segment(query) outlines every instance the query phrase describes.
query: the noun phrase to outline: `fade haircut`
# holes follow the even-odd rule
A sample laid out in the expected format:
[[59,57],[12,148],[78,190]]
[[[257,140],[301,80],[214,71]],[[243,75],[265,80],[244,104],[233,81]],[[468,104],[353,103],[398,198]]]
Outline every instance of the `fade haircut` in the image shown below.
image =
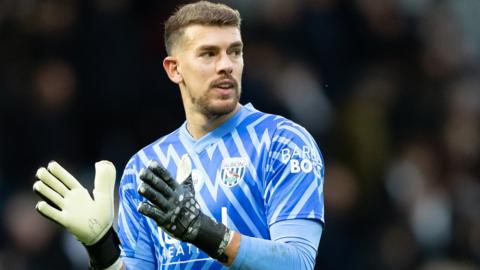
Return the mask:
[[184,5],[179,7],[168,19],[165,23],[165,34],[164,32],[165,47],[168,54],[171,55],[173,47],[182,36],[184,34],[185,28],[191,25],[216,26],[230,26],[237,27],[240,31],[241,18],[238,10],[233,9],[226,5],[219,3],[213,3],[206,1],[200,1],[198,2]]

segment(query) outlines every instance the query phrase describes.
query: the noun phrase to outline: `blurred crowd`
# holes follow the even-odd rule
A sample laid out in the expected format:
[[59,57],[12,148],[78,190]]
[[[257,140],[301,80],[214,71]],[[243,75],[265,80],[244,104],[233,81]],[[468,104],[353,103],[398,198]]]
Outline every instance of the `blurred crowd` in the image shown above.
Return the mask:
[[[319,248],[316,269],[328,270],[373,269],[468,270],[480,268],[480,1],[474,0],[228,0],[224,2],[240,10],[243,18],[242,30],[245,46],[245,64],[242,103],[251,102],[259,110],[283,115],[300,123],[312,133],[323,152],[326,164],[325,196],[326,226]],[[134,0],[0,0],[0,269],[86,269],[87,258],[84,249],[63,230],[42,218],[33,208],[37,200],[31,190],[36,169],[55,159],[78,177],[87,188],[91,188],[94,162],[103,159],[113,160],[119,177],[129,157],[142,147],[175,129],[185,120],[177,86],[169,81],[163,70],[163,22],[181,1]]]

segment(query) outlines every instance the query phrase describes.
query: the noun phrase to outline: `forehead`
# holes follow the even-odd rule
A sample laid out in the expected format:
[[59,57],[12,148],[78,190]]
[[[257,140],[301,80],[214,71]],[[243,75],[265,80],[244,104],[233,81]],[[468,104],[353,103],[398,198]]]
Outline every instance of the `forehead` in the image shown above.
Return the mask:
[[195,49],[205,45],[210,46],[227,47],[234,43],[242,41],[240,31],[237,27],[229,26],[211,26],[195,25],[191,25],[186,28],[184,34],[185,44],[188,49]]

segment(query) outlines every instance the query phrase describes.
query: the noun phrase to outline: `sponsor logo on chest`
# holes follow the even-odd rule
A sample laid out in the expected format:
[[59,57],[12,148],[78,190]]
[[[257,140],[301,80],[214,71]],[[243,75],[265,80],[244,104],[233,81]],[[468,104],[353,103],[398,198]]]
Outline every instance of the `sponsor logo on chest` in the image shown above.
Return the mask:
[[297,147],[293,148],[285,148],[281,150],[281,159],[284,164],[290,164],[290,173],[310,173],[313,171],[317,177],[321,177],[321,170],[323,166],[323,163],[318,151],[308,146],[304,146],[301,148]]

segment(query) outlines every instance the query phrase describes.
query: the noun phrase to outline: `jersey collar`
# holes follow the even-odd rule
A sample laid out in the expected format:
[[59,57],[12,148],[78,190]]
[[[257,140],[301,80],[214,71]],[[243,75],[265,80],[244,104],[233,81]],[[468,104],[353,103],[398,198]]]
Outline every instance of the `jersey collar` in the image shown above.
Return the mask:
[[202,137],[196,140],[190,134],[187,129],[187,122],[185,121],[180,128],[180,135],[184,143],[186,143],[189,148],[194,149],[197,154],[201,153],[207,147],[214,144],[226,134],[230,132],[240,123],[246,118],[251,110],[255,110],[252,105],[253,104],[249,103],[244,106],[242,104],[240,110],[236,113],[229,119],[217,128],[206,134]]

